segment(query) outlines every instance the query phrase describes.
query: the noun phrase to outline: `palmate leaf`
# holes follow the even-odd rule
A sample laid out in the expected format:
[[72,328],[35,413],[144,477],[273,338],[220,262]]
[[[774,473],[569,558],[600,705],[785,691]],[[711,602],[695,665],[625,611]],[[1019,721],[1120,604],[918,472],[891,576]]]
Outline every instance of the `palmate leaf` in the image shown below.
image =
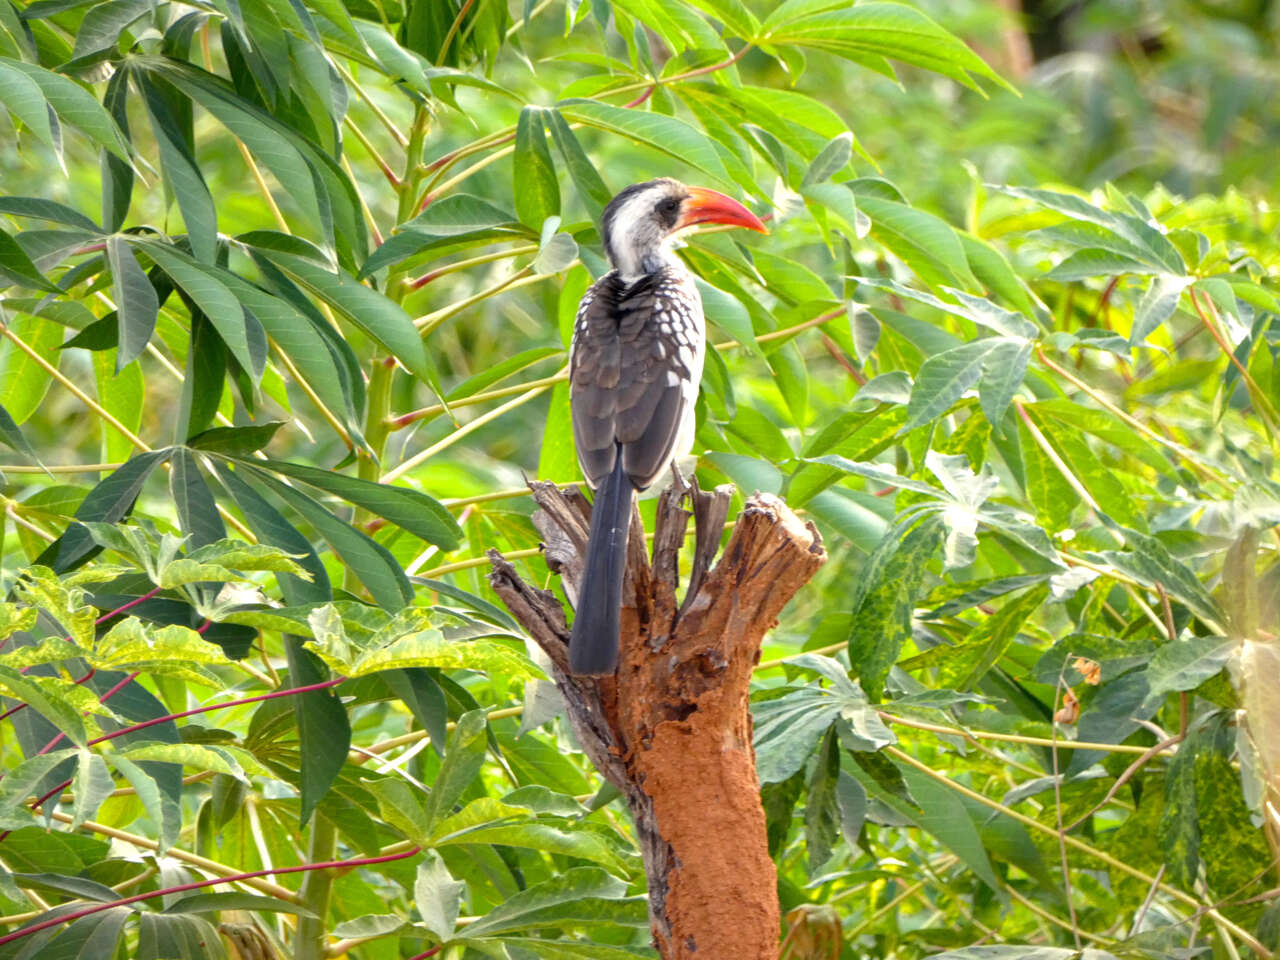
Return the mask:
[[892,76],[892,71],[883,66],[884,58],[894,59],[940,73],[974,89],[980,89],[972,77],[982,77],[1008,89],[1014,89],[960,40],[917,9],[903,4],[873,2],[825,12],[807,12],[791,20],[783,10],[775,11],[763,26],[760,40],[775,45],[791,44],[828,51]]
[[219,78],[178,60],[137,54],[130,61],[133,68],[151,73],[165,80],[210,112],[252,152],[271,172],[307,214],[336,252],[340,266],[353,270],[367,253],[368,237],[355,188],[338,162],[294,129],[238,95],[232,86]]
[[266,471],[241,463],[239,472],[246,474],[269,489],[313,526],[361,581],[379,605],[388,610],[399,610],[411,604],[413,597],[412,589],[401,566],[387,549],[362,532],[336,517],[317,501],[298,490],[278,480]]
[[323,300],[380,344],[410,372],[439,392],[437,375],[411,319],[399,305],[382,294],[359,282],[342,270],[335,272],[315,260],[272,246],[280,235],[267,231],[257,231],[238,238],[252,247],[255,257],[263,257],[287,273],[310,293]]
[[452,515],[436,499],[411,488],[380,484],[301,464],[275,460],[256,461],[257,466],[303,482],[340,497],[395,524],[444,550],[453,550],[461,542],[462,533]]
[[544,927],[554,927],[584,923],[619,922],[643,925],[647,923],[647,911],[634,909],[642,904],[642,897],[626,898],[626,885],[599,867],[574,867],[555,877],[521,891],[498,906],[465,930],[467,940]]
[[461,193],[441,198],[430,203],[424,211],[397,228],[398,232],[391,236],[373,252],[361,267],[359,278],[363,279],[386,267],[390,267],[437,247],[515,238],[534,235],[534,229],[523,227],[514,215],[477,196]]
[[98,145],[123,161],[130,162],[128,144],[116,122],[92,93],[69,78],[36,65],[0,56],[0,70],[19,72],[35,83],[44,99],[62,121],[78,128]]
[[561,103],[557,108],[567,121],[586,124],[632,140],[650,147],[696,169],[721,185],[733,186],[716,149],[707,136],[682,120],[660,114],[637,111],[588,100],[568,100]]
[[[1184,276],[1187,270],[1181,256],[1168,238],[1155,227],[1132,214],[1111,212],[1098,207],[1077,196],[1041,189],[995,185],[988,185],[990,189],[1037,203],[1077,221],[1103,228],[1126,245],[1122,248],[1096,243],[1089,245],[1111,249],[1118,257],[1127,256],[1150,268],[1154,272]],[[1091,275],[1095,276],[1106,271],[1095,269]]]
[[857,682],[849,679],[838,662],[825,657],[807,654],[787,661],[795,666],[816,671],[833,682],[829,688],[812,685],[797,689],[779,698],[757,702],[753,706],[758,775],[762,783],[780,782],[787,779],[803,767],[821,739],[838,719],[848,725],[845,729],[870,751],[896,741],[895,737],[881,721]]

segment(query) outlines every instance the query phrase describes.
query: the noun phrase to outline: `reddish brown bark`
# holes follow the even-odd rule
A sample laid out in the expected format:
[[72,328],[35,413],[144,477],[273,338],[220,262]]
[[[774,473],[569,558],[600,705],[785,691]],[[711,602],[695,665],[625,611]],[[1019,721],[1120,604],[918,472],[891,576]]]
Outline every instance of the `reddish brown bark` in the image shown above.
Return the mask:
[[[708,494],[682,486],[665,491],[659,502],[652,561],[646,556],[638,511],[633,517],[618,674],[610,678],[574,677],[567,672],[567,630],[564,612],[554,594],[528,586],[495,551],[490,582],[511,611],[547,653],[580,743],[598,769],[626,797],[645,859],[654,943],[665,960],[777,960],[780,918],[774,865],[769,856],[752,743],[747,689],[764,634],[774,626],[783,607],[826,559],[819,536],[774,496],[758,493],[747,501],[718,565],[710,569],[721,539],[730,495],[728,487]],[[532,484],[540,509],[534,519],[544,537],[548,563],[562,575],[567,595],[576,599],[590,508],[580,494],[548,484]],[[698,535],[689,587],[682,605],[676,602],[676,562],[690,515],[680,505],[691,494]]]

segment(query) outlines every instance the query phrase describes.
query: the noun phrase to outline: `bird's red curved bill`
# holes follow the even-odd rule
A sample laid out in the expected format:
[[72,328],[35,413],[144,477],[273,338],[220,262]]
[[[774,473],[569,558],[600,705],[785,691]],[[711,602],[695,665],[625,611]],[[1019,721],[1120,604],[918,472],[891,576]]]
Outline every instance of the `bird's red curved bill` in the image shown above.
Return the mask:
[[677,222],[677,229],[700,223],[717,223],[742,227],[764,233],[768,232],[763,222],[747,208],[737,201],[717,191],[700,187],[689,187],[690,198],[684,202],[680,218]]

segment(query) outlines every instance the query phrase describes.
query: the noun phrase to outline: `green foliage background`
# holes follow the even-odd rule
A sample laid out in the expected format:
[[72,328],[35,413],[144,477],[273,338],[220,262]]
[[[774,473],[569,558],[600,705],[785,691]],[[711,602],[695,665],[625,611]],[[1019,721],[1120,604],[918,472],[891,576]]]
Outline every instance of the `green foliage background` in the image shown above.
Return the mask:
[[1068,956],[1085,945],[1121,956],[1270,955],[1277,945],[1275,810],[1264,807],[1280,744],[1269,742],[1280,498],[1273,469],[1280,401],[1275,295],[1276,7],[1260,2],[1028,4],[1025,25],[998,4],[703,0],[198,0],[0,0],[0,440],[5,446],[1,609],[0,957],[613,958],[649,955],[643,870],[626,815],[575,749],[544,674],[487,588],[485,550],[497,547],[550,589],[522,478],[576,481],[565,380],[566,340],[579,295],[605,268],[594,221],[613,190],[667,174],[741,195],[772,222],[767,238],[704,229],[683,250],[703,286],[712,348],[699,405],[699,482],[779,492],[820,526],[832,558],[774,631],[756,677],[756,743],[790,957]]

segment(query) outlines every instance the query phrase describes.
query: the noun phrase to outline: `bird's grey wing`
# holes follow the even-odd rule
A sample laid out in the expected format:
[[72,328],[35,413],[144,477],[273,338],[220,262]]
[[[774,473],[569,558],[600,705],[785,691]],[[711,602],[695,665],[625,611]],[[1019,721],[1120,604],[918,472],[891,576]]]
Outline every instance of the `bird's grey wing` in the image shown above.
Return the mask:
[[637,489],[645,489],[659,478],[677,452],[675,446],[694,411],[702,368],[704,328],[700,297],[692,278],[682,271],[663,271],[644,287],[629,293],[618,308],[621,360],[614,421],[615,435],[621,444],[625,470]]
[[618,382],[620,349],[613,309],[616,292],[615,274],[610,273],[598,280],[582,297],[576,317],[570,352],[570,396],[574,438],[579,464],[589,485],[595,489],[613,469],[617,452],[617,440],[614,427],[615,400],[614,391]]

